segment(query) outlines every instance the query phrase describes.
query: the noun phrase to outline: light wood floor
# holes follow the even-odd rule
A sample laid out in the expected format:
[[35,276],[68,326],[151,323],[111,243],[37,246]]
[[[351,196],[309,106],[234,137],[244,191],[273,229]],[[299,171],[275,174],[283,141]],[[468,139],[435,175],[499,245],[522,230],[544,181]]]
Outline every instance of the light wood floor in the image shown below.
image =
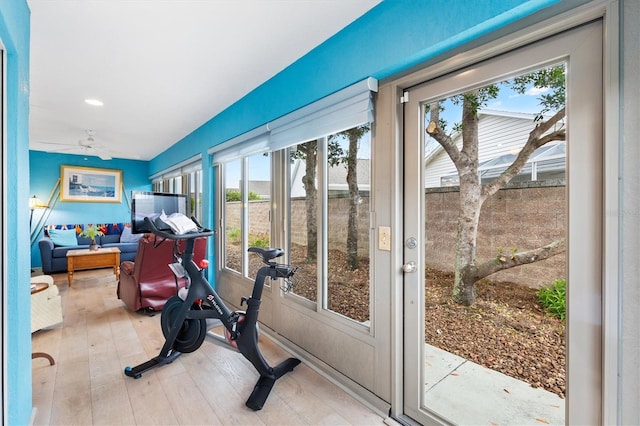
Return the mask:
[[[241,355],[205,341],[202,347],[194,353],[182,355],[173,363],[148,372],[137,380],[124,376],[124,366],[134,366],[158,354],[164,341],[160,327],[160,314],[152,317],[130,312],[116,296],[116,281],[111,269],[75,273],[73,287],[69,289],[65,274],[53,275],[62,297],[64,323],[60,325],[33,333],[33,352],[47,352],[55,358],[56,364],[51,367],[44,357],[32,360],[34,425],[89,425],[94,424],[127,425],[139,424],[224,425],[302,425],[330,424],[351,425],[382,425],[384,419],[304,364],[276,382],[263,410],[254,412],[243,405],[257,381],[257,373]],[[289,355],[265,337],[261,337],[261,351],[272,366]]]

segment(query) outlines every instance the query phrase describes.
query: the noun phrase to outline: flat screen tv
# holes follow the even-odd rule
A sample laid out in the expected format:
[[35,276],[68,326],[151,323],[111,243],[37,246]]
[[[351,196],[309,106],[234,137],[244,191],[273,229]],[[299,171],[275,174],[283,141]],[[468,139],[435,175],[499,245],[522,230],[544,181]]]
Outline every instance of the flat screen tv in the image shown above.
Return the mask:
[[144,220],[145,217],[156,218],[164,211],[167,216],[173,213],[181,213],[187,216],[187,196],[182,194],[163,193],[153,192],[132,191],[131,195],[132,199],[131,215],[132,233],[147,233],[151,232]]

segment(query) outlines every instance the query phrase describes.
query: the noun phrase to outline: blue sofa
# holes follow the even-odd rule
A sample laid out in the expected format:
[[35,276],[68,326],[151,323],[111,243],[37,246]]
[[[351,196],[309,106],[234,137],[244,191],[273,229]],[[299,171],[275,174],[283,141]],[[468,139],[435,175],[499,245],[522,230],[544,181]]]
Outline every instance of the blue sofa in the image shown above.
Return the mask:
[[[67,225],[45,225],[44,230],[44,236],[38,242],[42,264],[42,273],[47,274],[63,272],[67,272],[67,260],[66,255],[69,250],[88,248],[91,242],[89,238],[79,235],[88,224],[69,224]],[[121,262],[126,260],[133,261],[136,255],[139,240],[142,234],[131,234],[130,224],[120,223],[100,224],[95,225],[105,234],[96,238],[96,243],[101,247],[117,247],[121,250],[120,258]],[[68,237],[75,232],[75,241]]]

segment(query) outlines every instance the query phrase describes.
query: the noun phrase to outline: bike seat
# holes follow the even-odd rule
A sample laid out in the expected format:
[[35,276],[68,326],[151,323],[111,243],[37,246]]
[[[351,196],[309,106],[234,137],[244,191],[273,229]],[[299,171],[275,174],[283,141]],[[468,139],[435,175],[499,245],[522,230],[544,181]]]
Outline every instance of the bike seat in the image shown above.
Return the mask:
[[249,247],[248,252],[255,253],[259,255],[266,261],[282,256],[285,252],[279,248],[265,248],[265,249],[257,247]]

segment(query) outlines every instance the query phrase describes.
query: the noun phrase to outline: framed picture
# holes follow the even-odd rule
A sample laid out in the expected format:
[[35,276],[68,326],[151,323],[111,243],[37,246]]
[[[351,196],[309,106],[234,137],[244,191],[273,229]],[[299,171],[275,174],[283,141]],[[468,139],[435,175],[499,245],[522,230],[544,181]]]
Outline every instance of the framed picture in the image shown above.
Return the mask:
[[122,171],[118,170],[70,166],[61,166],[60,191],[60,201],[85,202],[107,202],[120,203],[122,196]]

